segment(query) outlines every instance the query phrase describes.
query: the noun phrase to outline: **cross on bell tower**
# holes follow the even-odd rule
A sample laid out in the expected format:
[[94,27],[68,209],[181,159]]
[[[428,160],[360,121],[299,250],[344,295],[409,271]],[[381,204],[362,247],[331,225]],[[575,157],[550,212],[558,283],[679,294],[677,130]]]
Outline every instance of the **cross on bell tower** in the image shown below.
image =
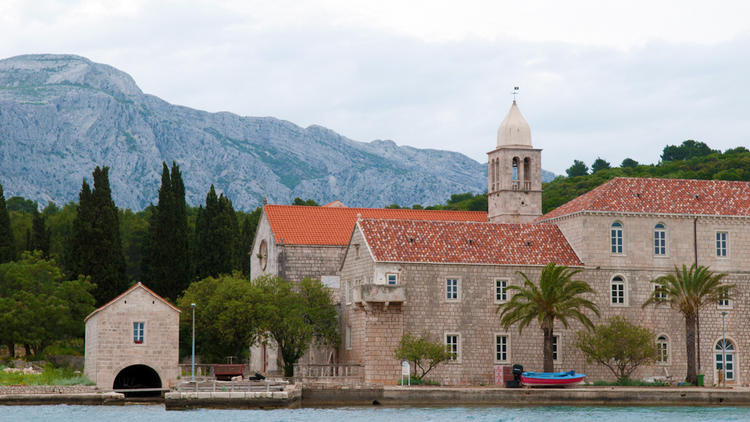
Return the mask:
[[496,149],[488,153],[488,218],[490,222],[511,223],[530,223],[541,214],[541,149],[536,149],[532,147],[530,127],[522,115],[516,103],[516,97],[518,93],[518,87],[514,87],[513,93],[514,99],[510,109],[498,129]]

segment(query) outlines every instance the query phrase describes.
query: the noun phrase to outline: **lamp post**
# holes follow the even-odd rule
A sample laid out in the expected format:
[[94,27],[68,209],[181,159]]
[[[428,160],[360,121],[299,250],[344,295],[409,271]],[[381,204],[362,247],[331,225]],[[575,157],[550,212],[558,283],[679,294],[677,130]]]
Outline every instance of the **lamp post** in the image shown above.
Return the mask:
[[194,377],[195,371],[195,312],[196,304],[191,302],[192,314],[192,336],[191,359],[191,381],[195,383],[195,375]]
[[727,373],[726,364],[726,347],[725,324],[725,316],[729,313],[726,311],[721,311],[722,321],[722,360],[723,382],[723,387],[726,388],[726,377]]

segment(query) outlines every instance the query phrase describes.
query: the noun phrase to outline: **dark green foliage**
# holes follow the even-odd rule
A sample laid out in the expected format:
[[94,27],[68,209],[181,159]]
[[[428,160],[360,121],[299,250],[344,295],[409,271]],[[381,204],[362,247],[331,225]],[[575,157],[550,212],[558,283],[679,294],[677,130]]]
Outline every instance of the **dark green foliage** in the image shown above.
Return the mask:
[[208,277],[231,273],[238,262],[238,258],[236,250],[239,237],[237,233],[237,220],[230,200],[222,194],[218,198],[212,184],[206,198],[206,208],[199,208],[196,224],[194,257],[196,277],[200,279]]
[[27,249],[31,251],[35,250],[42,251],[44,259],[49,258],[50,243],[51,231],[46,227],[44,217],[34,208],[32,215],[32,226]]
[[638,166],[639,164],[637,161],[630,158],[626,158],[622,161],[621,166],[623,168],[634,168]]
[[13,232],[11,226],[10,218],[4,196],[2,185],[0,185],[0,263],[8,262],[14,259],[16,251]]
[[94,308],[94,299],[90,292],[95,288],[86,278],[80,277],[75,280],[66,280],[54,261],[43,260],[41,252],[36,251],[32,253],[24,252],[20,260],[0,265],[0,340],[12,350],[11,344],[21,343],[29,345],[34,354],[40,354],[46,346],[57,340],[75,338],[83,336],[84,330],[83,320]]
[[108,177],[108,167],[96,167],[93,173],[94,189],[91,190],[84,179],[79,197],[78,213],[73,225],[71,252],[69,263],[71,276],[88,275],[96,286],[94,293],[97,306],[104,304],[124,291],[127,287],[125,260],[122,251],[119,228],[118,210],[112,200]]
[[242,221],[239,239],[239,246],[238,250],[239,262],[239,269],[243,275],[248,276],[250,273],[251,257],[252,248],[255,234],[262,210],[259,206],[252,212],[248,214],[239,212],[236,213],[239,221]]
[[[448,352],[444,344],[439,341],[431,341],[425,336],[419,336],[409,333],[405,333],[402,337],[398,346],[394,352],[396,359],[405,359],[413,363],[414,379],[422,381],[425,375],[435,368],[440,363],[451,359],[452,354]],[[418,368],[421,373],[417,373]]]
[[596,173],[598,171],[611,168],[611,167],[610,163],[603,159],[599,157],[597,157],[597,158],[594,162],[591,167],[592,173]]
[[7,207],[9,211],[17,211],[29,214],[38,209],[38,204],[30,199],[26,199],[22,197],[18,196],[13,196],[7,200]]
[[573,165],[566,170],[566,174],[570,177],[584,176],[588,174],[589,169],[582,161],[578,160],[574,160]]
[[661,157],[661,161],[664,162],[680,160],[685,160],[693,158],[706,156],[713,153],[719,153],[719,150],[713,150],[706,144],[702,142],[697,142],[693,140],[685,140],[680,146],[668,145],[664,148]]
[[[128,209],[119,211],[119,220],[123,254],[125,258],[126,266],[126,278],[130,281],[143,280],[142,272],[143,264],[145,260],[145,249],[148,243],[149,227],[149,222],[153,207],[146,208],[146,210],[136,213]],[[150,283],[147,283],[148,287],[152,287]]]
[[588,363],[597,363],[604,366],[610,370],[620,383],[630,379],[631,374],[639,367],[653,362],[657,356],[654,333],[648,329],[634,324],[621,316],[615,316],[608,319],[605,324],[597,325],[592,331],[580,330],[576,336],[576,344],[586,358]]
[[316,201],[312,199],[304,200],[300,198],[296,197],[293,202],[292,205],[303,206],[319,206],[319,205]]
[[159,192],[159,204],[151,209],[149,229],[143,263],[143,278],[158,294],[173,300],[188,286],[191,278],[190,255],[188,244],[188,229],[184,187],[178,166],[173,161],[171,173],[167,165],[163,162],[162,183]]

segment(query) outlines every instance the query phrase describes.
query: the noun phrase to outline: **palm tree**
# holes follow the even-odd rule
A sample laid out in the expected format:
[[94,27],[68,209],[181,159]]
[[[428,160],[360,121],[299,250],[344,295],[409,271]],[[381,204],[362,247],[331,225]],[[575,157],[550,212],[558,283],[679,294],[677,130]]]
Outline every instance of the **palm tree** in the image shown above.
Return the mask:
[[685,318],[687,366],[687,381],[697,386],[696,355],[696,339],[698,314],[702,308],[709,304],[716,303],[722,299],[730,299],[731,289],[735,286],[730,284],[724,284],[720,281],[727,275],[723,273],[716,274],[710,271],[708,267],[692,265],[689,269],[683,264],[681,271],[676,265],[673,273],[659,277],[651,281],[655,286],[652,295],[643,305],[643,308],[651,304],[669,304],[671,308],[680,312]]
[[581,269],[571,269],[566,266],[558,266],[554,263],[550,263],[543,268],[540,277],[538,286],[533,282],[521,271],[516,272],[524,278],[523,286],[508,286],[507,290],[516,292],[508,302],[498,306],[497,310],[500,314],[501,323],[506,330],[514,323],[519,322],[519,333],[533,320],[537,320],[544,334],[543,353],[543,371],[548,372],[553,372],[553,349],[554,327],[555,320],[559,320],[565,328],[569,328],[569,319],[579,320],[587,328],[593,328],[592,322],[584,313],[585,309],[589,309],[599,317],[598,307],[591,301],[581,296],[595,291],[585,282],[580,280],[573,280],[573,276],[579,273]]

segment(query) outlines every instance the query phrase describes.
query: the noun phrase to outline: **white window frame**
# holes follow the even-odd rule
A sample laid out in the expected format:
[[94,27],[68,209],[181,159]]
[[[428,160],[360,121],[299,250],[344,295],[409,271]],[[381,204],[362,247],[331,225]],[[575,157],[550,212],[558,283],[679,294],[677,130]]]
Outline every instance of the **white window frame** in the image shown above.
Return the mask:
[[715,249],[716,257],[720,259],[725,259],[729,258],[729,231],[723,230],[717,230],[715,233]]
[[659,222],[654,226],[653,233],[653,255],[656,257],[668,257],[668,247],[667,249],[668,240],[667,229],[665,223]]
[[[462,282],[460,277],[448,276],[443,279],[443,301],[448,302],[460,302],[462,297],[461,292],[461,286]],[[449,298],[448,294],[449,288],[449,280],[455,280],[455,298]]]
[[[511,362],[510,350],[511,350],[510,346],[511,338],[509,334],[510,333],[501,332],[497,333],[494,333],[494,342],[495,346],[494,351],[494,359],[495,363],[500,364],[505,364]],[[499,344],[498,339],[502,337],[506,338],[505,339],[505,349],[504,353],[505,355],[505,359],[498,359],[498,348]]]
[[[132,321],[132,343],[136,345],[144,345],[146,342],[146,322],[142,320],[137,321]],[[137,334],[136,330],[140,329],[140,337],[141,341],[139,343],[136,339]],[[140,328],[136,328],[136,324],[141,324]]]
[[611,255],[624,255],[624,224],[618,220],[611,223],[610,228],[610,251]]
[[[508,300],[507,288],[510,280],[506,278],[495,278],[493,285],[493,295],[495,299],[495,303],[498,304],[506,303]],[[500,283],[503,283],[502,290],[500,297],[498,297],[498,290]]]
[[720,309],[732,309],[733,305],[732,300],[728,297],[723,297],[721,298],[720,298],[717,304],[717,308]]
[[[662,287],[663,285],[659,283],[652,283],[652,295],[653,293],[654,297],[657,297],[655,292],[658,287]],[[663,300],[666,300],[667,298],[667,294],[663,292],[661,293],[660,293],[658,297],[659,297]]]
[[[726,341],[732,344],[732,350],[726,352],[726,355],[731,357],[732,368],[726,372],[730,373],[731,371],[732,378],[727,377],[727,382],[735,384],[738,383],[739,374],[738,363],[738,350],[737,343],[733,338],[726,337]],[[719,373],[723,374],[723,370],[718,368],[720,362],[724,365],[722,351],[716,348],[723,339],[720,338],[714,342],[714,347],[712,350],[714,356],[713,363],[715,378],[718,385]]]
[[[609,293],[610,297],[609,300],[610,306],[617,307],[628,307],[628,284],[627,279],[624,275],[620,274],[616,274],[611,277],[609,285]],[[616,302],[612,302],[615,297],[613,294],[613,286],[616,284],[622,284],[622,303]],[[619,277],[620,281],[614,280]]]
[[[399,280],[398,273],[386,273],[386,285],[394,286],[397,285]],[[391,284],[391,276],[393,281]]]
[[656,363],[660,365],[671,365],[671,348],[669,336],[665,334],[659,334],[656,338],[656,344],[657,356]]
[[347,350],[351,350],[352,348],[352,329],[351,325],[347,325],[346,327],[345,336],[345,349]]
[[450,363],[461,363],[462,353],[461,354],[462,343],[461,334],[457,332],[445,332],[443,336],[444,345],[449,352],[451,352],[449,348],[451,344],[448,341],[448,336],[455,337],[456,342],[455,347],[456,351],[455,352],[455,357],[452,357],[445,362]]
[[559,362],[562,354],[561,352],[562,348],[561,345],[561,335],[559,334],[554,334],[553,337],[553,362]]

